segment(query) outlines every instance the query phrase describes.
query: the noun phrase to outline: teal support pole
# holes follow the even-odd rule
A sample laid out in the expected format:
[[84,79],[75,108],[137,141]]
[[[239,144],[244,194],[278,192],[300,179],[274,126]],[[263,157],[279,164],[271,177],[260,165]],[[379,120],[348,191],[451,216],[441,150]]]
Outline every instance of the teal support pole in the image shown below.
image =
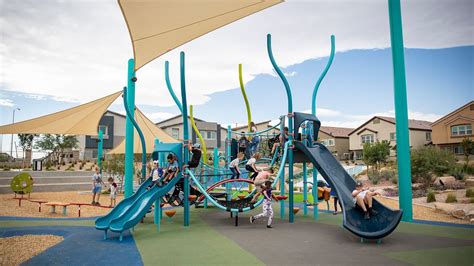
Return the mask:
[[[181,51],[180,56],[180,68],[181,90],[182,107],[183,127],[183,141],[185,145],[189,144],[189,131],[188,124],[187,101],[186,95],[185,72],[185,53]],[[189,226],[189,213],[190,209],[189,202],[189,191],[190,193],[189,185],[189,181],[188,174],[183,173],[184,183],[184,225],[185,227]],[[188,160],[189,154],[187,147],[183,147],[183,164],[187,164]]]
[[[146,145],[143,133],[139,126],[135,120],[132,113],[126,108],[127,117],[128,117],[132,118],[130,119],[138,134],[141,142],[142,150],[142,166],[141,171],[142,179],[146,178]],[[128,101],[127,96],[128,92],[126,87],[124,87],[123,92],[124,98],[123,96],[124,106],[128,106]]]
[[183,112],[183,108],[181,103],[174,92],[174,91],[171,84],[169,76],[169,62],[167,61],[165,61],[165,79],[167,87],[172,97],[179,109],[182,114]]
[[390,25],[390,29],[392,56],[393,64],[394,86],[395,113],[396,123],[396,140],[397,158],[399,182],[399,204],[400,208],[403,212],[402,220],[406,222],[412,222],[413,218],[412,205],[411,173],[409,135],[408,122],[408,114],[406,84],[403,36],[401,10],[400,0],[389,0],[388,5]]
[[103,147],[103,134],[102,130],[99,130],[98,133],[98,153],[97,164],[99,168],[100,173],[102,173],[102,165]]
[[[320,76],[317,81],[313,90],[312,99],[312,114],[316,116],[316,101],[317,93],[322,82],[332,64],[335,52],[335,36],[331,34],[331,50],[329,59],[325,68]],[[317,201],[318,203],[317,194],[317,180],[318,172],[315,166],[313,164],[313,172],[312,170],[313,178],[313,183],[312,190],[313,200],[315,204],[313,204],[313,218],[318,220],[318,206]],[[313,132],[312,127],[309,131],[309,135],[310,133],[312,137],[309,140],[310,141],[309,145],[312,146],[313,136],[312,136]]]
[[[154,215],[154,225],[155,223],[157,227],[157,231],[160,232],[161,222],[161,209],[160,205],[161,203],[161,199],[159,196],[155,201],[154,206],[155,204]],[[154,143],[155,150],[159,143],[159,142],[158,138],[155,138]],[[159,167],[162,167],[161,162],[159,162]]]
[[133,115],[130,118],[127,114],[126,121],[125,146],[125,162],[124,193],[124,197],[126,198],[130,197],[133,193],[133,186],[134,168],[133,164],[134,158],[134,147],[134,129],[131,118],[133,118],[133,116],[135,109],[135,84],[136,80],[134,68],[134,59],[129,59],[128,64],[128,74],[127,85],[128,91],[127,98],[128,106],[124,107]]
[[[165,165],[164,164],[165,160],[164,159],[165,157],[163,152],[159,152],[158,157],[160,167],[164,168]],[[161,207],[160,206],[159,212],[160,221],[161,223],[161,217],[162,219],[163,215]],[[161,199],[160,201],[160,205],[161,205]]]
[[[280,178],[280,195],[285,196],[285,173],[284,164],[282,170],[281,168],[282,174]],[[283,220],[285,216],[285,203],[282,199],[282,201],[280,201],[280,218]],[[285,116],[281,116],[280,119],[280,137],[281,137],[284,131],[285,123]],[[283,144],[279,147],[283,148]]]
[[304,200],[303,213],[306,217],[308,209],[307,207],[308,201],[308,197],[307,190],[308,192],[307,179],[307,166],[305,162],[303,162],[303,196]]
[[[226,166],[227,168],[230,164],[231,160],[231,146],[232,142],[231,131],[231,127],[232,126],[228,125],[227,130],[227,148]],[[230,192],[230,188],[228,183],[226,183],[226,197],[228,201],[231,200]]]
[[267,49],[270,60],[273,66],[283,83],[285,87],[287,95],[288,105],[288,127],[290,132],[289,137],[290,146],[288,152],[288,160],[289,168],[288,166],[289,184],[289,222],[292,223],[294,222],[294,215],[293,210],[294,206],[293,175],[293,137],[295,134],[293,127],[293,121],[292,98],[291,89],[287,80],[285,76],[275,61],[272,51],[271,42],[271,34],[267,34]]

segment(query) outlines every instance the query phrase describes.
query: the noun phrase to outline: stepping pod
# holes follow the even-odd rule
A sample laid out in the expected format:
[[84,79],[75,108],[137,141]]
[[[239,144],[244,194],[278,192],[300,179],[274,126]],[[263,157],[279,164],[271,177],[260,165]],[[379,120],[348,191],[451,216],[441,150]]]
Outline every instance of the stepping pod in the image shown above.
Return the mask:
[[300,208],[293,208],[293,213],[296,214],[299,212]]
[[197,196],[195,195],[189,195],[188,198],[189,202],[190,200],[191,202],[196,200],[197,198]]
[[165,214],[168,218],[169,222],[171,222],[171,218],[176,214],[176,210],[167,210],[166,209]]
[[285,200],[289,197],[285,195],[279,195],[275,197],[279,200]]

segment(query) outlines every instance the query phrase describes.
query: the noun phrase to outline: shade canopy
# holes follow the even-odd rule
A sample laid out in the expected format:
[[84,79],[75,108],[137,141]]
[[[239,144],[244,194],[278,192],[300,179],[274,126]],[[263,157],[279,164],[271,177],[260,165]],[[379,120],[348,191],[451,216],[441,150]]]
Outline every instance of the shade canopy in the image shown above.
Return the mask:
[[[146,145],[146,149],[147,153],[152,153],[154,148],[154,142],[155,138],[165,143],[176,143],[180,141],[173,138],[166,133],[145,116],[137,107],[134,114],[136,121],[143,133],[145,139]],[[138,134],[136,130],[134,132],[134,153],[140,154],[142,151],[141,141]],[[120,144],[107,153],[110,154],[125,154],[125,138]]]
[[101,118],[108,108],[122,93],[122,90],[105,97],[62,111],[17,123],[1,126],[0,127],[0,134],[19,134],[23,133],[36,134],[58,134],[81,135],[97,135],[99,122]]
[[120,6],[128,27],[132,41],[134,53],[135,65],[135,71],[154,59],[179,46],[216,29],[242,18],[284,1],[280,0],[172,0],[118,0]]

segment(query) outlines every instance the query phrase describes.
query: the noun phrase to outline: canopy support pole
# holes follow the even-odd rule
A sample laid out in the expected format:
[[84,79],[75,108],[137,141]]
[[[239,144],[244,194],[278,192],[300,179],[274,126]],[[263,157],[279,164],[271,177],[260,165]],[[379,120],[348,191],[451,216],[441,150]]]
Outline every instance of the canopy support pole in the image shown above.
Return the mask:
[[100,173],[102,173],[102,163],[103,145],[103,134],[102,130],[99,129],[98,134],[98,145],[97,164],[99,168]]
[[[182,107],[183,109],[182,113],[183,123],[183,138],[184,146],[188,144],[189,140],[188,118],[187,107],[186,89],[185,78],[185,53],[181,51],[180,56],[180,68],[181,90]],[[189,195],[190,191],[189,184],[189,176],[185,173],[183,173],[184,183],[184,226],[187,227],[189,226]],[[188,160],[189,154],[187,147],[183,147],[183,164],[187,164]]]
[[[132,122],[133,117],[129,117],[127,114],[126,119],[125,149],[125,167],[124,188],[125,186],[124,197],[126,198],[130,197],[133,193],[133,183],[134,169],[133,165],[134,157],[134,128]],[[135,84],[136,80],[134,68],[134,59],[129,59],[128,64],[128,73],[127,86],[128,90],[127,97],[128,106],[125,107],[131,115],[134,115],[135,107]]]

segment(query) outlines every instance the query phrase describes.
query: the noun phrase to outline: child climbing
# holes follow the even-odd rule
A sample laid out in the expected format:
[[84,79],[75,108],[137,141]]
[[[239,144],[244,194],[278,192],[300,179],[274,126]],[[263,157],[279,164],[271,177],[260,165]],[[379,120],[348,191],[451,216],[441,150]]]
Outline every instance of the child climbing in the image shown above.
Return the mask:
[[[240,139],[238,141],[238,152],[240,152],[246,155],[247,149],[247,148],[249,145],[249,141],[246,137],[245,135],[242,135]],[[243,134],[245,134],[245,132],[240,132]]]
[[276,137],[278,137],[278,141],[276,141],[273,145],[271,152],[272,156],[273,155],[276,149],[276,147],[281,146],[283,146],[285,142],[287,142],[289,138],[289,131],[288,127],[284,127],[284,129],[283,133]]
[[116,203],[117,189],[117,184],[115,182],[113,177],[109,177],[108,180],[108,181],[110,185],[110,203],[109,207],[115,207]]
[[[99,167],[95,167],[95,172],[92,178],[92,191],[93,195],[92,200],[92,205],[100,205],[99,201],[102,187],[102,185],[105,185],[103,181],[102,182],[101,174],[99,170]],[[96,200],[96,196],[97,194],[97,198]]]
[[244,158],[244,154],[240,152],[240,153],[237,154],[237,158],[231,161],[229,165],[229,168],[232,173],[231,179],[238,179],[240,176],[241,172],[239,166],[240,161]]
[[262,207],[263,211],[259,214],[255,216],[251,216],[250,219],[250,223],[254,223],[257,219],[265,217],[268,217],[267,226],[267,228],[272,228],[271,223],[272,225],[273,214],[272,203],[272,199],[276,199],[274,200],[278,202],[278,199],[272,193],[272,182],[270,181],[266,181],[265,183],[265,187],[263,190],[264,199]]
[[252,203],[256,202],[259,196],[261,195],[264,188],[265,184],[267,181],[271,181],[270,179],[274,172],[273,168],[270,168],[270,169],[262,171],[256,176],[254,183],[257,192],[255,194],[251,201],[251,203]]
[[[250,154],[252,155],[258,151],[258,147],[260,142],[260,137],[257,135],[253,135],[251,141],[249,149],[250,149]],[[257,132],[257,128],[254,122],[251,122],[250,125],[250,131],[251,133],[255,133]]]
[[[248,172],[249,171],[249,179],[254,180],[258,174],[259,171],[256,166],[256,161],[260,159],[260,155],[259,153],[255,153],[247,162],[245,168]],[[251,176],[250,174],[251,172],[252,174]]]
[[189,144],[188,147],[189,150],[192,154],[191,160],[186,164],[188,165],[187,167],[191,169],[191,168],[195,168],[199,165],[202,154],[201,147],[202,146],[198,143],[197,143],[193,145]]

